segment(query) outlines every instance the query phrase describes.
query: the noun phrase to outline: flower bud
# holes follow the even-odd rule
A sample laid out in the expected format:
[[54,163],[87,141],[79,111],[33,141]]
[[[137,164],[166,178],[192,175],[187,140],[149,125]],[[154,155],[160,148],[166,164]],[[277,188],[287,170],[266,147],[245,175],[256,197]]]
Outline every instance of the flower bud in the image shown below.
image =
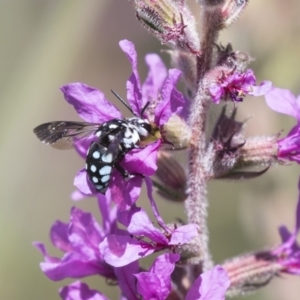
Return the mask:
[[[249,179],[257,177],[265,173],[273,163],[277,163],[279,160],[277,157],[278,148],[277,143],[277,137],[255,137],[245,138],[242,133],[244,122],[239,122],[235,120],[236,112],[236,108],[228,118],[225,113],[225,107],[224,107],[214,128],[211,139],[212,146],[215,150],[215,155],[212,172],[209,176],[215,179]],[[264,168],[263,169],[250,171],[244,169],[248,167],[258,167],[256,166]]]
[[170,55],[171,59],[171,63],[173,67],[178,69],[182,71],[182,77],[181,77],[184,81],[184,85],[186,89],[186,95],[192,99],[194,97],[197,90],[196,75],[196,59],[195,55],[193,55],[184,51],[178,50],[167,50],[166,52]]
[[162,0],[130,0],[136,11],[137,18],[146,29],[160,40],[162,44],[168,44],[174,47],[183,49],[195,54],[199,52],[199,41],[194,18],[186,4],[186,1]]
[[159,194],[166,199],[177,202],[182,202],[187,198],[186,189],[187,180],[185,172],[181,165],[168,153],[164,151],[160,151],[158,154],[157,164],[158,168],[155,175],[158,180],[159,181],[153,180],[153,184],[157,189],[158,194]]
[[248,0],[198,0],[198,1],[202,6],[205,10],[210,11],[217,10],[222,19],[222,27],[225,28],[229,27],[240,15],[245,8],[247,3],[248,3]]
[[222,14],[224,18],[224,27],[229,27],[240,15],[245,8],[248,2],[248,0],[227,0],[222,8]]
[[277,142],[278,136],[258,136],[256,137],[251,137],[247,139],[245,145],[241,148],[240,152],[240,156],[237,165],[239,167],[269,165],[280,161],[277,159],[278,147]]
[[268,252],[263,252],[255,254],[254,253],[235,258],[224,263],[222,266],[226,271],[230,279],[230,286],[226,294],[231,297],[240,295],[244,295],[256,291],[265,286],[275,277],[279,274],[281,268],[279,264],[275,261],[273,256]]

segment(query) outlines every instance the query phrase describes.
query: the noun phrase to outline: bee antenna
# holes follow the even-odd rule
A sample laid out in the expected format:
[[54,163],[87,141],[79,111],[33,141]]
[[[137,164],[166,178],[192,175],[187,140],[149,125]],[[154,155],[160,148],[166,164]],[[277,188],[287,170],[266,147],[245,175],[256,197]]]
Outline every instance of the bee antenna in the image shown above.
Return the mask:
[[144,106],[141,111],[141,113],[140,117],[142,118],[144,113],[150,104],[149,100]]
[[115,91],[111,89],[111,92],[115,95],[117,99],[121,101],[126,108],[133,114],[134,114],[133,111],[129,105],[118,95]]

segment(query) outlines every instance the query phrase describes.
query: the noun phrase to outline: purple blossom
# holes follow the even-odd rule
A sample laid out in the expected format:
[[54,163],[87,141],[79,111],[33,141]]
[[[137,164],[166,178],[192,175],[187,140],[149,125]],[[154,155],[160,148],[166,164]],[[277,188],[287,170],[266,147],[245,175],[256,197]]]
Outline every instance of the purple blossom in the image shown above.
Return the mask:
[[147,272],[141,272],[134,275],[137,279],[137,292],[141,295],[143,299],[151,299],[162,300],[166,299],[171,291],[172,287],[171,279],[171,275],[175,268],[175,264],[180,258],[178,254],[164,254],[158,257],[157,257],[153,264]]
[[[42,270],[50,280],[58,281],[67,278],[81,278],[92,275],[99,275],[111,280],[117,281],[123,295],[128,299],[138,299],[136,296],[136,278],[132,275],[138,273],[139,269],[138,262],[133,262],[121,268],[115,268],[107,264],[99,251],[99,243],[110,233],[120,233],[124,232],[117,228],[116,223],[117,210],[116,207],[110,208],[111,201],[102,195],[98,195],[98,201],[99,207],[102,214],[103,224],[101,228],[90,213],[85,213],[76,208],[72,208],[71,213],[70,223],[66,224],[58,221],[51,227],[50,236],[53,244],[65,253],[62,259],[50,256],[46,251],[45,246],[41,243],[35,243],[35,246],[40,250],[44,257],[45,261],[40,264]],[[61,292],[66,299],[90,299],[88,298],[76,298],[77,294],[84,290],[83,295],[90,295],[86,286],[79,283],[66,287]],[[100,295],[94,294],[97,300]]]
[[106,297],[101,293],[95,290],[91,290],[88,286],[88,285],[79,281],[77,281],[73,283],[60,289],[59,293],[61,297],[61,299],[66,300],[108,300],[108,298]]
[[296,212],[296,222],[295,227],[292,233],[290,233],[286,226],[282,226],[278,229],[281,236],[282,241],[282,245],[281,245],[270,253],[276,257],[276,261],[281,267],[280,271],[286,273],[300,275],[300,247],[297,243],[297,236],[299,232],[300,226],[300,179],[298,184],[299,194]]
[[[181,72],[175,69],[171,69],[167,72],[166,68],[160,58],[155,54],[150,54],[146,56],[146,62],[149,68],[149,73],[143,85],[141,85],[137,69],[137,54],[133,44],[126,40],[119,42],[121,48],[128,58],[131,64],[132,69],[132,73],[126,84],[128,102],[131,107],[134,114],[146,119],[159,128],[165,124],[172,114],[180,114],[185,104],[185,99],[181,93],[175,87],[180,76]],[[72,104],[79,115],[85,122],[100,124],[113,119],[123,119],[122,114],[116,107],[107,100],[102,92],[96,89],[81,83],[73,83],[63,86],[61,89],[68,103]],[[145,176],[150,176],[154,174],[157,168],[156,164],[157,154],[162,140],[160,139],[140,149],[134,149],[127,153],[121,164],[124,169],[133,174],[142,174]],[[109,187],[114,201],[124,202],[113,195],[120,194],[118,187],[122,186],[122,194],[126,194],[130,198],[134,198],[133,194],[137,193],[140,188],[142,180],[137,176],[125,182],[121,176],[114,175],[118,172],[114,170],[113,175],[114,180],[111,180]],[[75,186],[85,195],[95,194],[93,187],[88,181],[85,169],[81,169],[77,174],[74,181]],[[96,137],[90,137],[76,142],[76,147],[81,156],[85,158],[87,150],[91,142]],[[149,106],[145,113],[141,116],[142,110],[149,101]]]
[[[179,254],[164,254],[156,258],[156,259],[148,271],[139,272],[128,277],[124,281],[136,280],[136,290],[127,297],[123,295],[122,300],[131,299],[140,299],[138,295],[142,296],[143,299],[151,300],[150,299],[162,300],[166,299],[172,290],[171,275],[175,268],[175,264],[179,259]],[[228,276],[225,270],[221,266],[216,266],[211,270],[207,271],[199,276],[189,290],[184,300],[221,300],[225,299],[225,294],[230,284]],[[63,300],[109,300],[103,294],[95,290],[91,290],[87,284],[77,281],[60,289],[59,294]]]
[[236,102],[241,102],[246,95],[259,96],[264,95],[271,87],[271,82],[267,81],[262,82],[259,86],[255,85],[256,83],[256,79],[253,71],[249,69],[244,73],[233,72],[227,76],[223,75],[219,82],[210,87],[210,93],[212,97],[213,102],[220,103],[220,100],[230,100]]
[[149,199],[155,216],[161,229],[156,228],[150,220],[146,213],[143,209],[133,206],[129,210],[123,211],[118,213],[118,220],[127,228],[128,234],[110,234],[101,242],[99,247],[104,260],[109,264],[115,267],[119,267],[124,266],[132,262],[158,251],[167,250],[175,251],[177,247],[188,242],[198,234],[197,227],[194,223],[178,227],[173,225],[173,228],[168,227],[163,221],[158,212],[153,198],[152,197],[152,188],[150,180],[146,180]]
[[35,246],[40,250],[46,260],[40,264],[42,271],[52,280],[56,281],[68,278],[81,278],[87,276],[98,274],[111,279],[116,279],[113,268],[106,263],[101,256],[98,250],[99,244],[109,232],[116,232],[116,210],[108,211],[106,207],[107,202],[101,194],[98,201],[102,212],[104,225],[102,229],[90,213],[85,213],[76,208],[71,208],[71,215],[69,224],[58,221],[51,227],[50,234],[51,241],[56,247],[65,253],[62,259],[50,256],[47,252],[45,246],[41,243],[35,243]]
[[[141,272],[135,275],[137,279],[137,290],[140,295],[142,295],[143,299],[152,299],[163,300],[167,298],[172,289],[171,276],[175,266],[175,262],[179,260],[179,254],[163,254],[157,258],[151,267],[148,272]],[[226,271],[222,267],[217,265],[212,269],[202,274],[198,277],[190,288],[184,300],[224,300],[226,291],[230,285],[230,281]]]
[[300,94],[297,99],[289,90],[277,88],[272,88],[265,96],[266,102],[270,108],[277,112],[289,115],[293,117],[297,120],[297,124],[291,129],[287,136],[277,141],[278,145],[278,157],[282,159],[286,159],[291,161],[295,161],[300,164]]
[[[146,299],[165,299],[171,291],[171,274],[175,268],[175,264],[180,258],[179,254],[165,253],[157,258],[148,272],[140,272],[137,260],[157,251],[166,250],[176,251],[176,247],[188,242],[197,235],[197,226],[191,224],[183,226],[170,228],[164,223],[159,215],[152,196],[150,198],[153,211],[162,229],[155,228],[143,209],[132,206],[130,210],[123,211],[117,210],[115,206],[111,208],[111,202],[108,197],[99,194],[98,199],[99,208],[102,214],[103,224],[101,228],[90,213],[85,213],[76,208],[72,208],[70,222],[66,224],[58,221],[51,227],[50,236],[53,244],[65,253],[62,259],[50,256],[42,243],[35,244],[44,256],[45,261],[41,263],[41,268],[48,277],[55,281],[67,278],[81,278],[92,275],[99,275],[117,282],[125,299],[139,299],[138,293]],[[60,290],[61,297],[68,300],[107,299],[101,293],[89,289],[86,284],[76,282]],[[117,219],[127,227],[127,231],[118,229],[116,223]],[[147,179],[148,196],[152,193],[151,181]],[[152,282],[151,288],[145,289]],[[197,283],[198,289],[201,284]]]

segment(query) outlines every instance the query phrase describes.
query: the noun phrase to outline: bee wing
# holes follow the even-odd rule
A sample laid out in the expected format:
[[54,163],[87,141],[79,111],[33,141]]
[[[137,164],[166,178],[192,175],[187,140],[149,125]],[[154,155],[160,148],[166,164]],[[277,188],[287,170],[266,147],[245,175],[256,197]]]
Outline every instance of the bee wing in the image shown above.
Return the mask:
[[101,124],[94,124],[82,122],[57,121],[42,124],[38,126],[33,130],[39,140],[46,144],[50,145],[55,148],[60,149],[68,149],[72,148],[73,144],[80,139],[85,138],[96,132]]
[[112,153],[115,158],[119,155],[122,151],[121,145],[120,145],[124,137],[124,133],[126,130],[126,128],[122,128],[118,133],[114,135],[114,137],[110,142],[109,146],[108,147],[108,152]]

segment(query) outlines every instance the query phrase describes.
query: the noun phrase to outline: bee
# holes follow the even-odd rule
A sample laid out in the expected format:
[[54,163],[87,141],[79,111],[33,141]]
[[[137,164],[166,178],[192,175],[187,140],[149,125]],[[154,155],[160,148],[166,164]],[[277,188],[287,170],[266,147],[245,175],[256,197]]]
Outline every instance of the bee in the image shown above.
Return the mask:
[[[97,192],[104,194],[108,188],[112,173],[114,168],[120,172],[124,178],[129,178],[133,176],[119,165],[127,153],[134,148],[140,148],[140,143],[149,139],[153,141],[151,137],[155,136],[158,129],[155,125],[151,124],[147,119],[143,119],[142,116],[149,104],[148,102],[141,112],[141,117],[136,116],[122,119],[113,119],[101,124],[97,124],[84,122],[60,121],[45,123],[38,126],[33,130],[40,141],[59,149],[67,149],[71,147],[80,139],[86,138],[91,135],[95,135],[95,141],[92,141],[87,151],[85,167],[88,179]],[[119,95],[112,91],[117,98],[134,114],[132,110]]]

